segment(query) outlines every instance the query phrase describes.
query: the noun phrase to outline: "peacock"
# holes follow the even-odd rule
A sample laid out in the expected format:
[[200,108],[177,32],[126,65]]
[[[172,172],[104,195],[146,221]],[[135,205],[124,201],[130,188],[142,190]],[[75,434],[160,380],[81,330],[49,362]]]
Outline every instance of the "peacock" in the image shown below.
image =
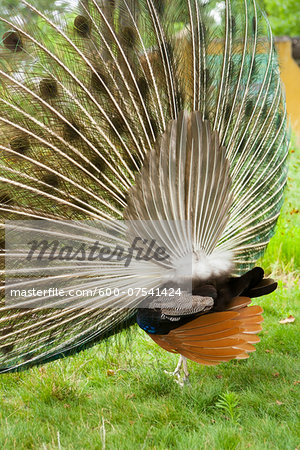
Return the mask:
[[[263,319],[261,306],[251,304],[251,299],[271,293],[278,286],[275,280],[264,277],[264,269],[254,266],[272,237],[282,204],[287,175],[287,158],[289,139],[285,101],[274,42],[268,20],[255,0],[79,0],[76,6],[73,1],[65,14],[45,13],[26,0],[20,1],[32,18],[29,22],[17,12],[11,18],[1,17],[2,35],[0,53],[0,179],[2,296],[0,302],[0,373],[21,370],[79,352],[136,323],[164,350],[181,355],[174,375],[188,379],[187,359],[206,365],[215,365],[234,359],[246,359],[255,348]],[[69,256],[70,248],[78,248],[75,257],[49,258],[62,242]],[[43,246],[43,255],[34,259],[28,258],[28,242]],[[36,289],[36,295],[26,296],[21,290]],[[118,258],[104,257],[111,247]],[[147,257],[140,251],[151,242]],[[87,257],[86,248],[93,248],[93,257]],[[61,297],[58,288],[67,293]]]

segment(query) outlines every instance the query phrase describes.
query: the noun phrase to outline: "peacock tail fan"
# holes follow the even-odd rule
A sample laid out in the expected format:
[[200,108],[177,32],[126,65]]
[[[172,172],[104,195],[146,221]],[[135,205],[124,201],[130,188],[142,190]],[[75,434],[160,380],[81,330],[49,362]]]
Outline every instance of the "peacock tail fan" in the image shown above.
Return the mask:
[[[134,224],[151,223],[149,230],[170,246],[173,258],[170,264],[141,264],[150,275],[141,284],[148,289],[157,286],[160,275],[177,274],[181,259],[195,251],[211,262],[218,255],[230,255],[230,275],[239,275],[252,267],[264,251],[272,235],[280,211],[287,174],[286,164],[288,141],[286,109],[274,42],[268,21],[255,0],[112,0],[82,0],[64,15],[47,15],[25,0],[20,0],[36,19],[33,26],[17,14],[9,19],[2,17],[1,24],[5,28],[0,47],[0,144],[1,269],[3,273],[2,298],[0,305],[0,371],[18,370],[81,350],[131,324],[142,296],[133,297],[123,293],[130,286],[138,284],[136,264],[127,272],[117,261],[108,267],[98,261],[80,268],[67,264],[61,268],[64,279],[76,281],[84,271],[84,286],[108,286],[115,282],[123,294],[119,296],[87,297],[84,304],[75,306],[65,299],[41,297],[42,303],[24,308],[24,299],[11,307],[5,300],[4,258],[7,254],[4,241],[4,221],[14,221],[19,232],[34,229],[33,222],[40,221],[47,228],[62,224],[61,235],[90,243],[94,222],[103,221],[115,230],[115,243],[126,245],[126,232],[121,223],[124,217]],[[170,222],[191,223],[190,229],[178,225],[172,228]],[[101,242],[108,242],[103,228],[99,233]],[[58,274],[50,273],[50,277],[55,281]],[[152,225],[159,220],[159,228]]]

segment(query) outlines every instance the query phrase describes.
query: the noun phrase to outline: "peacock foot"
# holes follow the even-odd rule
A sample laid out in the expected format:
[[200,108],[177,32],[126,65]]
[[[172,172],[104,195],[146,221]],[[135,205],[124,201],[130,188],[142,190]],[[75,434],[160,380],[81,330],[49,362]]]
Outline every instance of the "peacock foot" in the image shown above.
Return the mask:
[[189,384],[189,374],[187,366],[187,360],[185,356],[180,355],[179,361],[177,366],[175,370],[173,372],[163,371],[167,374],[174,377],[175,378],[175,382],[182,387],[187,384]]

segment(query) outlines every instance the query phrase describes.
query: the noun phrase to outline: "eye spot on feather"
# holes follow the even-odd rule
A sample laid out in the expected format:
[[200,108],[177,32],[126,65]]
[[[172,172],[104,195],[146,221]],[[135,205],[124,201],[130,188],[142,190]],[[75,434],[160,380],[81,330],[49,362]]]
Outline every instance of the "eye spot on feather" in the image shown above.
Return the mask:
[[72,124],[70,125],[66,123],[63,126],[63,137],[65,141],[71,142],[78,139],[80,137],[79,134],[79,129],[78,125],[74,122],[69,122]]
[[150,123],[147,121],[145,125],[146,130],[147,134],[151,139],[153,137],[152,133],[154,134],[154,138],[156,139],[158,135],[158,127],[156,121],[152,118],[150,118]]
[[133,171],[137,171],[142,168],[142,163],[140,157],[136,154],[135,153],[131,155],[132,157],[133,158],[128,158],[128,161],[127,161],[129,168]]
[[[14,330],[13,331],[13,326],[7,326],[3,328],[1,328],[0,335],[1,336],[5,336],[13,332]],[[8,322],[7,323],[8,325]]]
[[282,117],[281,113],[279,113],[276,120],[276,127],[277,131],[281,126],[282,122]]
[[91,24],[89,20],[89,19],[84,16],[80,15],[79,15],[75,18],[74,23],[74,28],[78,35],[82,36],[80,37],[85,37],[89,36],[91,29]]
[[53,343],[55,339],[55,336],[53,330],[46,339],[46,343],[49,345]]
[[42,181],[47,184],[55,188],[57,188],[59,185],[59,177],[57,175],[53,174],[45,174],[47,175],[43,176]]
[[[0,346],[0,350],[3,355],[6,355],[12,351],[14,347],[14,344],[4,344],[6,345]],[[13,332],[13,328],[12,326],[8,326],[1,329],[0,336],[5,336]]]
[[23,135],[21,136],[17,136],[11,139],[10,142],[10,146],[12,150],[19,153],[24,154],[29,150],[30,146],[29,139],[27,135]]
[[137,82],[137,83],[141,96],[145,99],[149,91],[148,83],[144,77],[140,77]]
[[249,100],[246,105],[245,110],[245,115],[249,118],[251,117],[253,110],[253,101],[251,100]]
[[232,34],[235,34],[236,30],[236,22],[234,17],[232,15],[231,20],[231,26]]
[[264,120],[265,120],[268,114],[269,110],[269,106],[267,102],[265,102],[262,109],[261,115]]
[[45,78],[40,81],[39,87],[40,91],[40,94],[43,99],[47,99],[54,98],[57,96],[58,92],[57,84],[55,80],[51,78]]
[[95,156],[95,157],[91,159],[91,164],[96,167],[95,168],[89,166],[89,169],[92,174],[96,176],[101,176],[101,172],[102,174],[104,172],[106,168],[106,165],[105,161],[98,156]]
[[74,199],[76,200],[71,200],[71,202],[74,206],[82,209],[85,210],[86,214],[89,210],[93,211],[93,210],[90,206],[86,201],[78,200],[80,199]]
[[98,72],[92,72],[91,77],[91,85],[92,89],[93,89],[100,93],[106,93],[106,91],[105,87],[107,83],[107,79],[106,78],[102,73],[97,71]]
[[169,58],[172,59],[173,57],[174,51],[173,46],[171,42],[168,41],[166,42],[165,43],[166,52]]
[[8,205],[12,205],[14,203],[12,199],[8,194],[4,192],[2,194],[0,191],[0,203],[3,204]]
[[178,90],[176,94],[175,99],[176,104],[179,111],[182,109],[183,109],[184,101],[184,97],[183,92]]
[[29,353],[24,355],[22,358],[24,362],[30,361],[33,357],[34,359],[35,354],[32,352]]
[[254,35],[256,32],[256,28],[257,24],[256,19],[254,16],[252,19],[252,28]]
[[135,30],[131,27],[123,27],[121,31],[121,37],[124,44],[128,46],[127,47],[132,49],[135,46],[136,42],[136,34]]
[[165,1],[163,0],[154,0],[154,2],[153,2],[155,6],[156,10],[160,16],[161,15],[164,13],[165,9]]
[[14,344],[8,344],[6,345],[5,345],[1,347],[0,346],[0,350],[3,355],[7,355],[8,353],[9,355],[10,351],[11,353],[14,347]]
[[7,31],[2,37],[2,41],[5,47],[9,50],[13,52],[19,52],[23,50],[23,44],[20,35],[15,31]]
[[119,116],[115,116],[111,118],[112,125],[109,127],[111,127],[111,131],[115,132],[115,128],[119,134],[120,134],[124,133],[126,128],[125,129],[125,124],[123,119]]
[[206,84],[210,84],[211,79],[209,70],[207,67],[205,70],[205,76]]
[[239,148],[239,152],[241,152],[246,146],[247,139],[245,136],[245,139],[244,137],[240,143]]
[[225,117],[224,117],[226,122],[228,122],[230,118],[231,110],[232,106],[229,104],[226,105],[225,113]]
[[258,67],[258,63],[257,58],[254,58],[252,68],[251,74],[252,76],[256,75]]

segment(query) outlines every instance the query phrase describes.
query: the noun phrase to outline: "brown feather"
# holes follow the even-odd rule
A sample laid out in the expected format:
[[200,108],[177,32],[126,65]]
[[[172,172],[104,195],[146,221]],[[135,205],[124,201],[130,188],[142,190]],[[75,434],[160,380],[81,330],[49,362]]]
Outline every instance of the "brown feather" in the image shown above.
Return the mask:
[[251,299],[247,297],[235,297],[228,308],[228,310],[234,310],[242,308],[250,304],[251,303]]
[[249,357],[248,353],[255,351],[255,347],[251,344],[259,342],[259,338],[254,334],[259,332],[262,328],[260,324],[263,320],[261,314],[263,310],[259,305],[248,306],[251,301],[249,298],[241,297],[233,299],[227,311],[211,313],[199,317],[184,325],[172,330],[166,335],[150,335],[155,342],[164,349],[173,353],[178,353],[192,360],[205,365],[215,365],[233,359],[245,359]]
[[240,338],[236,339],[234,335],[234,338],[230,338],[220,339],[214,341],[210,340],[211,341],[201,340],[187,341],[186,339],[184,342],[184,346],[185,348],[192,347],[196,347],[199,349],[215,349],[228,348],[239,347],[246,343],[245,342],[242,338]]
[[176,350],[173,349],[171,345],[164,340],[164,336],[157,335],[153,334],[149,334],[149,335],[157,345],[158,345],[165,350],[172,353],[177,353]]
[[[211,325],[217,324],[221,322],[227,321],[227,320],[236,318],[239,314],[237,312],[225,311],[223,312],[218,312],[205,315],[199,317],[195,319],[181,327],[180,326],[180,331],[184,331],[188,330],[197,329],[200,327],[207,327]],[[172,330],[171,333],[177,331],[179,331],[179,329],[175,329],[177,330]]]
[[238,318],[244,318],[257,315],[260,315],[263,311],[262,307],[258,305],[254,305],[243,309],[244,310],[239,311],[239,315]]
[[239,338],[241,338],[241,336],[244,336],[243,331],[241,328],[236,327],[234,328],[230,328],[226,330],[219,331],[215,333],[206,334],[200,335],[188,335],[184,337],[187,342],[192,341],[196,338],[198,338],[200,342],[201,341],[205,340],[206,341],[210,341],[210,340],[214,341],[219,340],[223,338],[227,338],[232,336],[233,334],[238,336],[238,332],[239,334]]

